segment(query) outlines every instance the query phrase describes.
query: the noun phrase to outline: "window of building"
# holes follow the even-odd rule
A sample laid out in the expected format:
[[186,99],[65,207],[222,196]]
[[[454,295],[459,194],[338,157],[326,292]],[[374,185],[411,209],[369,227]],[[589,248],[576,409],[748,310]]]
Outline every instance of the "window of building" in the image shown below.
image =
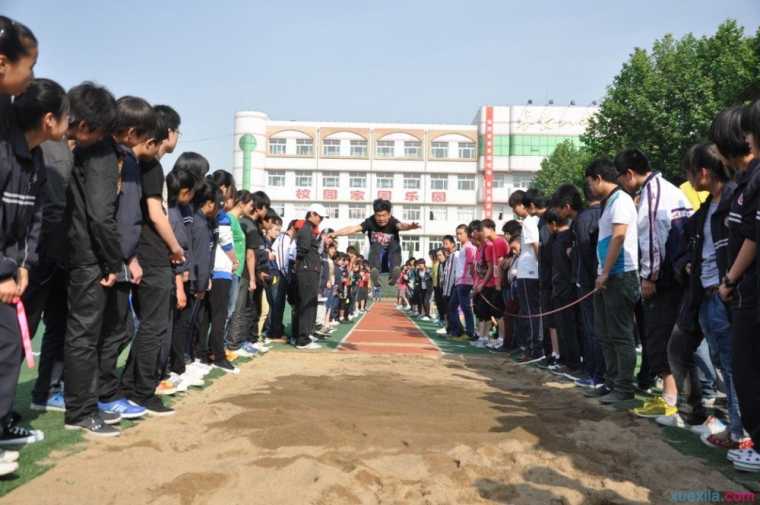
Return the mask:
[[474,159],[476,155],[476,150],[474,142],[458,142],[458,154],[460,159]]
[[390,140],[380,140],[376,142],[376,157],[381,158],[389,158],[394,156],[394,141]]
[[285,203],[273,202],[271,204],[271,209],[272,209],[276,212],[279,217],[283,218],[283,217],[285,213]]
[[312,185],[312,172],[306,171],[297,171],[295,175],[295,183],[296,187],[303,187],[310,188]]
[[367,157],[367,140],[350,140],[351,152],[351,157],[358,157],[363,158]]
[[458,190],[463,191],[471,191],[475,190],[475,175],[457,175],[457,186]]
[[429,248],[429,249],[434,251],[441,248],[443,244],[442,243],[442,238],[440,237],[430,237],[429,242],[428,240]]
[[313,143],[312,139],[296,139],[296,154],[299,156],[313,156]]
[[410,252],[417,257],[420,251],[420,236],[401,235],[401,244],[402,250],[404,255],[408,256]]
[[283,187],[286,185],[285,170],[269,170],[267,173],[267,183],[269,187]]
[[324,139],[322,142],[322,155],[326,157],[335,157],[340,156],[340,139]]
[[457,221],[461,223],[465,223],[469,224],[470,222],[474,220],[474,209],[471,207],[459,207],[457,213]]
[[350,172],[349,184],[351,188],[366,188],[367,184],[367,174],[362,172]]
[[435,174],[430,176],[430,182],[431,190],[448,190],[448,175]]
[[421,141],[404,141],[404,157],[409,158],[421,158]]
[[449,155],[448,154],[448,142],[432,142],[431,147],[431,155],[433,159],[447,159]]
[[393,174],[376,174],[376,185],[378,189],[389,189],[393,188],[394,180]]
[[403,179],[403,185],[404,189],[417,190],[421,189],[421,176],[418,174],[404,174]]
[[430,212],[429,216],[431,221],[446,221],[448,218],[447,208],[444,206],[430,206]]
[[339,173],[326,173],[322,175],[322,188],[335,188],[339,187]]
[[327,204],[326,203],[325,208],[327,212],[327,216],[326,217],[334,219],[338,219],[339,217],[339,206],[336,204]]
[[506,174],[495,174],[493,178],[493,188],[496,189],[505,189],[507,185],[507,178]]
[[286,148],[287,140],[284,138],[269,138],[269,153],[273,155],[286,155]]
[[514,176],[513,179],[514,187],[517,189],[529,189],[531,183],[533,178],[528,175],[523,176]]
[[367,216],[367,206],[363,204],[349,204],[349,210],[348,218],[352,220],[359,219],[365,219]]
[[420,221],[421,215],[421,210],[420,206],[414,206],[404,205],[402,212],[402,217],[404,221],[410,221],[415,222]]

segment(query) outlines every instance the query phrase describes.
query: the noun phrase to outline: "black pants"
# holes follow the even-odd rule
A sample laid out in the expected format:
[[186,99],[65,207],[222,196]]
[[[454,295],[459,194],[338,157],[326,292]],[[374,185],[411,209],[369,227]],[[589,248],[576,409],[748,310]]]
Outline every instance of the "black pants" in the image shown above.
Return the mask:
[[[578,336],[578,315],[576,307],[572,307],[550,316],[553,320],[553,327],[557,329],[560,357],[561,362],[568,367],[574,369],[580,368],[580,344]],[[574,301],[574,297],[571,295],[567,296],[557,296],[553,298],[552,308],[558,308],[566,305]]]
[[103,275],[101,267],[97,265],[70,268],[69,274],[68,295],[69,305],[64,350],[64,397],[66,406],[65,421],[69,424],[79,422],[89,416],[97,414],[99,367],[99,355],[104,317],[110,288],[105,288],[100,285]]
[[212,288],[209,294],[209,302],[211,314],[211,329],[209,339],[209,347],[214,356],[214,362],[219,363],[226,360],[224,345],[224,337],[229,297],[230,286],[232,281],[228,279],[214,279],[212,282]]
[[668,344],[679,313],[683,292],[680,287],[673,287],[666,289],[659,289],[651,298],[642,300],[642,312],[643,320],[641,338],[644,351],[647,355],[649,367],[651,374],[660,376],[670,374],[670,368],[667,354]]
[[258,324],[261,312],[261,306],[263,290],[263,286],[257,282],[256,290],[252,292],[249,289],[249,280],[245,277],[240,280],[239,291],[235,309],[232,319],[229,326],[229,346],[231,350],[239,349],[247,341],[258,342]]
[[127,398],[138,403],[142,403],[154,396],[159,380],[158,373],[160,346],[163,339],[167,337],[171,292],[173,287],[172,271],[169,266],[163,267],[145,266],[142,282],[134,290],[134,306],[139,323],[139,327],[134,339],[122,377],[122,387]]
[[169,370],[180,375],[185,373],[186,362],[193,359],[192,344],[193,336],[197,330],[197,318],[201,305],[201,301],[197,300],[194,295],[189,289],[189,283],[185,283],[185,290],[187,297],[187,303],[184,309],[174,311],[173,320],[171,344],[171,348],[169,356]]
[[756,308],[746,310],[732,310],[733,350],[733,375],[743,427],[751,437],[756,451],[760,444],[760,325],[757,321]]
[[298,287],[298,301],[297,305],[298,319],[298,331],[296,345],[306,345],[310,343],[310,335],[312,335],[316,318],[318,297],[319,279],[320,275],[318,271],[302,270],[297,271]]
[[59,384],[63,377],[64,343],[68,307],[66,294],[68,282],[68,275],[65,269],[54,262],[44,261],[35,269],[30,272],[30,284],[23,298],[28,320],[29,329],[32,339],[36,334],[40,321],[44,321],[45,329],[42,338],[40,358],[38,364],[38,376],[32,392],[32,402],[42,404],[46,402],[50,394],[51,388]]
[[[538,279],[526,279],[516,279],[516,288],[519,306],[519,313],[523,316],[531,316],[540,313],[540,301],[539,284]],[[538,317],[523,317],[518,320],[518,334],[522,335],[523,342],[527,353],[532,357],[537,357],[543,354],[543,342],[542,325]]]
[[11,413],[13,406],[17,384],[21,367],[22,348],[20,330],[17,318],[15,305],[0,303],[0,419]]
[[420,289],[418,299],[418,313],[421,315],[428,316],[429,318],[430,312],[430,307],[429,298],[428,294],[429,294],[427,289]]
[[123,397],[120,387],[120,383],[117,371],[118,358],[131,341],[132,335],[128,330],[127,320],[129,311],[129,297],[131,292],[132,284],[124,282],[119,282],[112,288],[108,290],[106,307],[103,320],[102,341],[99,347],[99,399],[103,402],[109,402],[117,400]]
[[443,301],[443,290],[439,287],[435,287],[433,297],[434,301],[438,314],[438,320],[441,322],[446,322],[448,313],[447,307],[444,306]]
[[270,323],[268,336],[273,339],[282,338],[284,334],[283,318],[287,295],[288,285],[288,281],[287,277],[279,273],[273,274],[273,280],[276,275],[277,281],[272,283],[270,289],[270,306],[269,311]]

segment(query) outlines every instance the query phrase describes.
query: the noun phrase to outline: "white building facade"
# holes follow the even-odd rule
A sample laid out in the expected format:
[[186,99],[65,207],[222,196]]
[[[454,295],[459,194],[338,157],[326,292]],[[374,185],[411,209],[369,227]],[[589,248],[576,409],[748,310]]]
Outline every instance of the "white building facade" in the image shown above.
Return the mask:
[[[421,229],[401,234],[404,252],[412,251],[418,256],[440,245],[442,235],[453,234],[456,225],[489,216],[500,225],[513,217],[506,201],[514,190],[527,188],[540,167],[540,163],[561,142],[569,140],[577,144],[596,108],[571,106],[483,106],[471,124],[370,123],[272,120],[263,112],[242,111],[235,114],[234,173],[239,188],[266,191],[284,222],[304,217],[309,203],[318,202],[326,206],[330,215],[322,226],[337,229],[349,224],[357,224],[372,213],[372,201],[379,197],[393,202],[393,215],[403,222],[420,222]],[[352,243],[367,251],[366,238],[356,236],[342,239],[341,249]]]

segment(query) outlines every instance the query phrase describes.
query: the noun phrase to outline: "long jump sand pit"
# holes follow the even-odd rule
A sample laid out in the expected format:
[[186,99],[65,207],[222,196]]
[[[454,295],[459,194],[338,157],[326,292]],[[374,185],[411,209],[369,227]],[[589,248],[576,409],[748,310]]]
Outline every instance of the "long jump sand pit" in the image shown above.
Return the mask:
[[507,363],[495,356],[453,357],[406,356],[343,352],[309,354],[278,352],[244,365],[240,376],[230,376],[180,401],[174,417],[147,419],[117,439],[89,442],[85,450],[56,462],[55,468],[0,500],[14,505],[77,504],[128,505],[343,504],[621,504],[670,503],[671,490],[740,490],[739,486],[695,459],[683,456],[665,443],[652,423],[594,405],[577,391],[549,382],[539,372]]

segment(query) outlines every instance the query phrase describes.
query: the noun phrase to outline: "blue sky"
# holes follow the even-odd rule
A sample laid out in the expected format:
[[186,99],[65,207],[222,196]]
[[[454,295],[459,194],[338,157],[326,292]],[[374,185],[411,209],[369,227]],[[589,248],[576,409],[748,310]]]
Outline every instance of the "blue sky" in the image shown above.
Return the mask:
[[[759,0],[640,0],[635,3],[597,0],[405,1],[360,2],[295,0],[280,2],[234,0],[200,1],[58,1],[0,0],[1,12],[28,24],[42,42],[37,75],[53,78],[68,87],[88,78],[108,86],[116,96],[131,94],[174,106],[181,113],[183,137],[177,151],[192,150],[207,155],[214,169],[231,169],[233,112],[248,109],[264,111],[273,119],[434,122],[470,122],[481,104],[520,104],[526,101],[587,104],[602,97],[608,85],[634,47],[647,47],[664,34],[710,34],[725,18],[735,18],[752,34],[760,24]],[[166,170],[173,164],[174,155],[164,161]]]

